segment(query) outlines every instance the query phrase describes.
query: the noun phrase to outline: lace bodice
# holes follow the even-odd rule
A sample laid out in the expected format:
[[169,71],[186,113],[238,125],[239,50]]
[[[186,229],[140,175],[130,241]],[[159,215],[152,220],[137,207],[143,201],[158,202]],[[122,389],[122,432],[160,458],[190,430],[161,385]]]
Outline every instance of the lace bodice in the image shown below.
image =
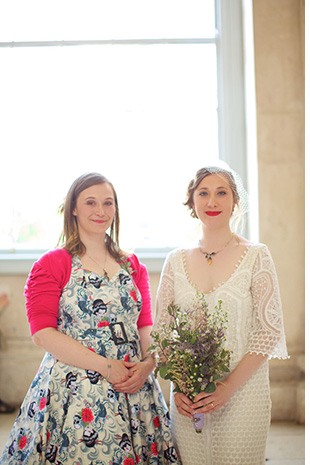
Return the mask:
[[[232,367],[240,361],[246,352],[267,355],[270,357],[287,358],[287,353],[279,288],[275,267],[267,246],[260,244],[249,246],[237,264],[233,273],[224,283],[220,283],[210,292],[204,295],[211,311],[220,299],[222,301],[222,308],[228,315],[227,341],[226,345],[233,353],[231,363]],[[190,282],[187,272],[184,257],[184,250],[178,249],[171,252],[166,259],[161,278],[156,301],[156,309],[155,330],[159,329],[163,322],[168,322],[169,316],[166,310],[168,305],[173,301],[185,310],[191,306],[197,290],[194,284]]]

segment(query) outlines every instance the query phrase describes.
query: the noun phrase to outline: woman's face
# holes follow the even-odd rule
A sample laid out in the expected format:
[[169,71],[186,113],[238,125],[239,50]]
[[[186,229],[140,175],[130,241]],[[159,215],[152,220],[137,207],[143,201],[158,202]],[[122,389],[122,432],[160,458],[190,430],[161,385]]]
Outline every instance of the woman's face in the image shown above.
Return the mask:
[[72,212],[74,216],[76,216],[79,234],[82,235],[104,234],[111,225],[116,211],[116,208],[114,194],[112,188],[109,183],[102,183],[90,187],[81,192],[78,197],[76,202],[76,206]]
[[193,197],[193,207],[198,217],[204,225],[212,225],[229,224],[229,220],[235,204],[233,193],[227,181],[224,176],[212,174],[205,177],[200,183],[194,192]]

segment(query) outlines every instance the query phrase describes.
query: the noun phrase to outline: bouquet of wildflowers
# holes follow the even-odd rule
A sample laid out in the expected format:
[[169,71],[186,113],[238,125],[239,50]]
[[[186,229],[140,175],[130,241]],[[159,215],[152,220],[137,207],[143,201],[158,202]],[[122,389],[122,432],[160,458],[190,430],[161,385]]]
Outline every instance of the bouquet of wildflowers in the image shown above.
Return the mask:
[[[182,392],[193,401],[197,394],[204,391],[210,393],[215,391],[217,382],[222,378],[224,372],[229,372],[230,351],[224,348],[223,344],[226,339],[225,334],[227,319],[227,314],[222,311],[220,299],[213,312],[209,312],[203,293],[198,295],[193,307],[184,311],[172,302],[168,307],[168,312],[171,317],[169,325],[163,324],[160,331],[152,331],[153,343],[149,350],[156,350],[158,355],[155,371],[155,377],[159,373],[161,377],[174,383],[174,392]],[[204,414],[194,414],[194,427],[197,432],[202,432]]]

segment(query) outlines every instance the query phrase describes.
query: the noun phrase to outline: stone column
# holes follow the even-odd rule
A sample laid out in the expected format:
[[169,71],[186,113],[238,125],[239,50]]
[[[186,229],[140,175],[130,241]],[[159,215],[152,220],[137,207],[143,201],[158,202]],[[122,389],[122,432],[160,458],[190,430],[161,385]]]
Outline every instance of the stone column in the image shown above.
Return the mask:
[[305,105],[304,82],[305,61],[304,54],[305,32],[304,28],[305,14],[305,0],[253,0],[254,43],[257,116],[257,141],[259,188],[259,209],[260,241],[269,245],[277,269],[282,299],[288,347],[291,358],[288,362],[271,361],[270,370],[273,407],[272,415],[274,419],[304,421],[304,254],[304,138],[305,122],[304,117]]

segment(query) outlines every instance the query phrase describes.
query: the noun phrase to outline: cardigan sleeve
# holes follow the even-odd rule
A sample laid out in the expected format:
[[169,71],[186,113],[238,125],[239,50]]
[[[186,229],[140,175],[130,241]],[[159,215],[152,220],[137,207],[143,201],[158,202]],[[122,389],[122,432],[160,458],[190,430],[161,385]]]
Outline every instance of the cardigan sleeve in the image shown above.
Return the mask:
[[69,280],[71,272],[71,256],[65,249],[56,249],[45,254],[34,264],[26,282],[25,291],[27,315],[32,335],[39,330],[49,327],[57,328],[57,322],[59,307],[59,301],[62,290]]
[[132,276],[140,292],[142,300],[142,308],[138,320],[137,324],[138,328],[146,326],[152,326],[153,324],[152,312],[151,301],[151,295],[149,279],[148,273],[145,265],[140,262],[135,254],[129,256],[128,262],[129,260],[133,272]]

